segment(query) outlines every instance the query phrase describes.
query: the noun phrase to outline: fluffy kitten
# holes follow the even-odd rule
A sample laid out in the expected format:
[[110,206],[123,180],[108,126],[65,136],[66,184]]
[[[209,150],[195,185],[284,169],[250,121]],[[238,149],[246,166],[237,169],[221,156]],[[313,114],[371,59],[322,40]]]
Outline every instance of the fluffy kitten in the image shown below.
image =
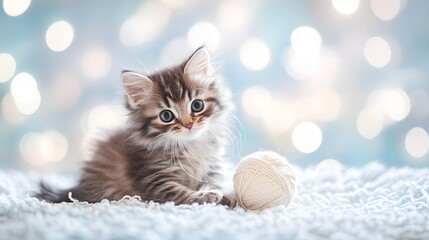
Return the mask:
[[228,121],[233,108],[230,92],[221,79],[212,69],[208,51],[202,46],[180,65],[165,69],[147,76],[131,71],[122,71],[122,81],[126,96],[126,107],[129,112],[128,122],[125,129],[116,131],[105,140],[97,142],[92,160],[86,163],[82,176],[77,186],[63,191],[56,191],[43,184],[37,198],[56,203],[70,200],[67,193],[71,192],[73,197],[81,201],[98,202],[103,199],[118,200],[127,195],[138,195],[144,200],[150,200],[161,202],[173,201],[177,204],[204,203],[218,203],[234,207],[237,202],[234,195],[223,195],[219,181],[221,176],[220,162],[225,145],[228,141],[229,125]]

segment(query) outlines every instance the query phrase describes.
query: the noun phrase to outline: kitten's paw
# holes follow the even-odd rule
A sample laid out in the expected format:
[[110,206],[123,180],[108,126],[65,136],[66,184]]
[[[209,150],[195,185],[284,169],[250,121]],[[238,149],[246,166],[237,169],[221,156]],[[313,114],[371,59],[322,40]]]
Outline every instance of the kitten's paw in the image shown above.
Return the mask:
[[223,197],[223,195],[220,191],[216,190],[209,190],[207,191],[200,191],[196,193],[197,195],[197,196],[194,201],[200,204],[205,203],[216,203],[216,204],[220,203]]
[[229,207],[230,208],[235,208],[237,206],[238,202],[237,196],[234,194],[226,194],[228,195],[224,195],[220,203],[223,205],[225,205]]

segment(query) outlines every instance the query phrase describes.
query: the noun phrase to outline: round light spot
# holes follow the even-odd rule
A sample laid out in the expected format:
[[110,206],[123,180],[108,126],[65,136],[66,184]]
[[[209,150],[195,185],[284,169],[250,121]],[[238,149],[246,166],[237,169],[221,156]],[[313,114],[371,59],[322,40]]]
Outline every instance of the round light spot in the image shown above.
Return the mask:
[[210,49],[215,49],[218,47],[220,40],[220,36],[218,31],[216,27],[212,24],[208,22],[199,22],[192,26],[188,32],[187,36],[187,40],[190,47],[193,49],[197,48],[203,45],[204,45]]
[[98,106],[90,110],[81,120],[81,129],[85,134],[82,140],[82,155],[84,160],[88,161],[92,159],[94,152],[94,148],[91,146],[94,141],[103,139],[106,130],[116,128],[124,125],[127,119],[122,107],[118,105],[101,105],[103,106]]
[[371,107],[365,107],[359,114],[357,120],[357,129],[361,136],[367,139],[372,139],[376,137],[381,131],[383,127],[383,117],[380,112],[376,109]]
[[303,56],[311,56],[318,55],[320,52],[322,41],[321,37],[318,31],[311,27],[307,26],[303,26],[296,29],[292,32],[291,37],[291,44],[293,49],[298,55]]
[[47,145],[45,141],[42,141],[45,139],[41,139],[40,135],[35,133],[29,133],[22,138],[20,142],[20,151],[21,155],[29,164],[37,166],[41,166],[46,164],[47,162],[47,158],[45,158],[45,156],[44,152],[46,152],[45,147]]
[[123,112],[121,106],[109,105],[99,106],[94,108],[89,112],[87,120],[87,130],[93,130],[118,127],[126,122],[126,116]]
[[250,21],[251,15],[251,11],[249,2],[241,1],[223,1],[219,7],[217,14],[220,26],[224,29],[231,31],[238,31],[242,30],[246,26],[247,26]]
[[317,171],[328,171],[332,172],[333,170],[337,170],[337,171],[342,169],[342,164],[338,161],[334,159],[326,159],[322,161],[321,161],[316,168]]
[[44,133],[44,137],[48,139],[52,147],[52,150],[49,155],[48,160],[49,161],[53,162],[54,161],[59,161],[63,159],[66,155],[68,150],[68,143],[66,138],[60,133],[56,131],[51,130]]
[[375,16],[382,20],[387,21],[391,20],[399,13],[401,5],[401,0],[371,0],[371,9]]
[[423,128],[419,127],[415,127],[410,130],[407,134],[405,140],[405,146],[407,151],[412,157],[419,158],[423,157],[428,152],[429,148],[429,138],[428,134]]
[[182,8],[189,4],[190,0],[161,0],[165,5],[170,7],[173,8]]
[[321,60],[319,55],[301,55],[292,49],[288,48],[285,53],[283,57],[283,61],[284,67],[289,75],[294,78],[300,80],[305,80],[317,76],[320,71]]
[[11,93],[15,101],[16,106],[21,113],[28,115],[32,114],[37,111],[40,105],[41,101],[41,97],[38,89],[36,80],[29,74],[24,72],[15,76],[12,81],[11,86]]
[[396,89],[389,91],[386,93],[385,100],[385,109],[387,114],[392,120],[399,121],[403,120],[409,113],[410,111],[411,106],[410,105],[410,101],[408,95],[401,89]]
[[3,82],[5,82],[12,78],[15,73],[16,67],[16,62],[12,55],[6,53],[2,53],[1,55],[0,53],[0,83]]
[[293,131],[292,138],[294,146],[300,151],[304,153],[310,153],[316,151],[320,146],[322,142],[322,133],[319,127],[315,124],[311,122],[301,122],[303,123],[298,124]]
[[60,52],[65,50],[66,49],[70,46],[72,42],[74,37],[74,33],[73,28],[68,22],[64,21],[58,21],[50,25],[50,26],[47,31],[46,34],[45,38],[47,46],[52,50],[56,52]]
[[265,128],[270,134],[275,135],[283,134],[287,130],[289,129],[295,120],[296,116],[295,112],[293,107],[284,100],[274,100],[265,106],[264,113],[259,116],[260,117]]
[[250,116],[255,117],[259,117],[265,114],[268,108],[272,102],[272,97],[270,91],[265,88],[261,86],[253,86],[247,89],[246,89],[242,96],[242,105],[245,112]]
[[45,165],[48,162],[53,162],[61,160],[65,157],[68,151],[68,143],[66,139],[63,135],[56,131],[51,130],[43,133],[30,133],[26,135],[21,139],[20,144],[20,151],[22,156],[26,161],[32,165],[39,166]]
[[337,93],[333,89],[329,88],[323,88],[316,91],[311,100],[311,107],[313,115],[320,120],[325,121],[331,121],[338,117],[341,107],[341,99]]
[[264,69],[270,62],[271,54],[270,50],[266,44],[261,40],[257,38],[251,38],[244,43],[240,49],[240,59],[244,66],[250,70],[257,71]]
[[82,88],[80,81],[74,77],[70,75],[66,74],[60,74],[55,77],[50,84],[47,89],[47,96],[50,100],[47,102],[52,108],[57,110],[66,109],[76,104],[81,96]]
[[18,16],[22,14],[27,10],[31,3],[31,0],[3,0],[3,8],[6,14],[10,16]]
[[185,38],[175,38],[171,40],[170,40],[163,49],[162,53],[161,54],[161,62],[167,65],[171,65],[176,64],[182,61],[186,58],[193,49],[190,49]]
[[379,68],[385,67],[390,61],[391,59],[391,48],[387,41],[380,37],[375,36],[369,39],[366,43],[364,49],[364,55],[369,64],[374,67]]
[[99,79],[107,75],[111,68],[112,61],[110,53],[103,47],[99,46],[94,47],[90,48],[86,51],[82,57],[80,64],[82,72],[86,77],[90,79],[95,80]]
[[400,121],[407,117],[411,109],[411,105],[410,100],[407,94],[400,88],[394,89],[383,89],[375,91],[368,99],[368,103],[375,107],[388,116],[391,119],[395,121]]
[[120,29],[120,33],[119,34],[121,42],[126,46],[137,46],[151,41],[158,37],[159,35],[168,23],[170,18],[170,12],[169,8],[165,6],[162,2],[156,1],[144,1],[136,14],[132,16],[125,20]]
[[332,0],[332,4],[335,9],[336,10],[341,14],[346,15],[350,15],[352,14],[358,9],[359,5],[359,0]]
[[8,93],[3,97],[2,102],[2,110],[3,116],[5,119],[11,123],[16,123],[14,124],[21,123],[24,119],[25,121],[25,115],[20,112],[16,106],[15,101],[10,93]]

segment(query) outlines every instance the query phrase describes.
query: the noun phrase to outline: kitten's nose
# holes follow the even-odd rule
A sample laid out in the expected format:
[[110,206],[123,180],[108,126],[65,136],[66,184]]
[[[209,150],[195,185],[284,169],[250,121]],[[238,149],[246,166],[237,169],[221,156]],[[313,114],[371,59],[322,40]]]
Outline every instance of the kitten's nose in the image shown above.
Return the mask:
[[188,129],[191,129],[193,125],[193,122],[190,122],[183,125],[183,126]]

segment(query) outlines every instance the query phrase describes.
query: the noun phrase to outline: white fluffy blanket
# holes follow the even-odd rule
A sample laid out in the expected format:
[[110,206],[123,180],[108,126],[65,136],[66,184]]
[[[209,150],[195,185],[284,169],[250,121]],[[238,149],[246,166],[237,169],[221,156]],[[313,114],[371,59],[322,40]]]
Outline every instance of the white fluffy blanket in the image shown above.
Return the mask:
[[[35,190],[37,182],[41,177],[36,174],[25,174],[17,172],[0,172],[0,239],[429,239],[429,169],[393,168],[388,169],[378,164],[370,164],[363,168],[355,169],[328,168],[324,169],[304,169],[296,168],[298,179],[297,192],[289,208],[278,207],[258,212],[247,212],[240,208],[229,210],[222,206],[208,205],[175,206],[170,203],[162,205],[155,203],[143,203],[134,198],[125,199],[118,202],[103,201],[97,204],[89,204],[81,202],[56,204],[41,202],[34,198],[29,197],[28,193]],[[67,185],[71,183],[70,178],[52,175],[44,178],[52,183],[57,182]]]

